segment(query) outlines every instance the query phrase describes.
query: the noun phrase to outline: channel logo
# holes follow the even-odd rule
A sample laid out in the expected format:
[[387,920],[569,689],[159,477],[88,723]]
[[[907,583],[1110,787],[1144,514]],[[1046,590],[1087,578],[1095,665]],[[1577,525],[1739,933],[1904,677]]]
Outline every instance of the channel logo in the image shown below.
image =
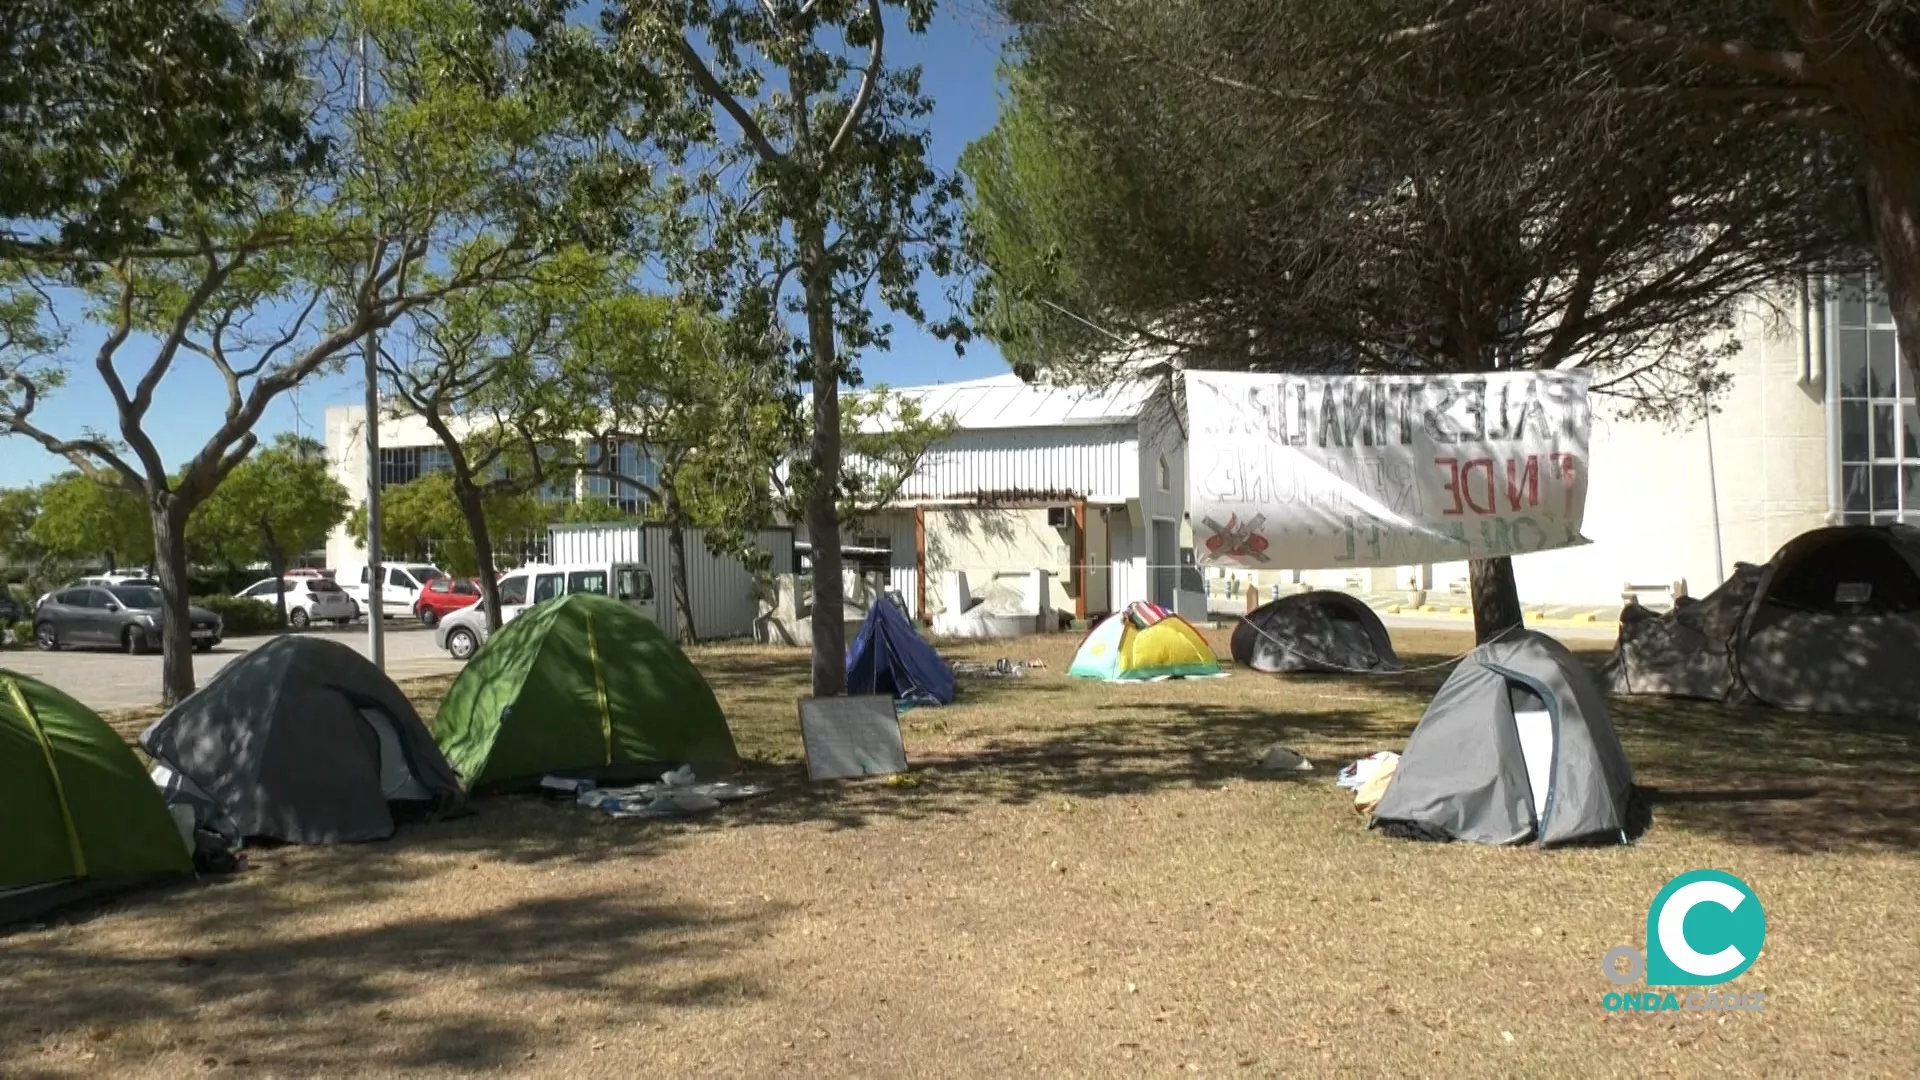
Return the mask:
[[[1748,970],[1759,956],[1767,934],[1763,906],[1753,889],[1737,877],[1719,870],[1694,870],[1670,880],[1655,897],[1648,910],[1645,953],[1625,944],[1609,950],[1603,959],[1603,970],[1609,981],[1624,988],[1644,979],[1648,987],[1716,987],[1729,982]],[[1759,1011],[1764,1009],[1764,993],[1711,992],[1695,991],[1689,993],[1620,991],[1606,993],[1601,1004],[1610,1012],[1715,1011]]]

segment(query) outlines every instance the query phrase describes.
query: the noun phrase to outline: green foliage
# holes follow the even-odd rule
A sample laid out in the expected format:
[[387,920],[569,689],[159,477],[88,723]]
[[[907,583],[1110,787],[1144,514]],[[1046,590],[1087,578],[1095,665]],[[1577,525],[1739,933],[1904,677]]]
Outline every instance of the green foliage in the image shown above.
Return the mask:
[[272,633],[279,628],[278,612],[275,605],[255,598],[226,595],[210,595],[194,599],[195,603],[220,617],[227,636],[246,636]]
[[286,567],[300,554],[323,546],[332,529],[347,518],[353,504],[348,492],[332,477],[321,444],[282,433],[271,448],[256,453],[233,470],[211,497],[189,518],[188,543],[201,560],[244,565],[260,559],[272,567]]
[[33,643],[34,633],[33,623],[29,620],[22,620],[13,624],[9,629],[12,644],[19,646],[25,646]]
[[31,526],[41,511],[41,489],[37,487],[0,489],[0,557],[15,567],[37,562],[44,556],[44,548],[31,536]]
[[[949,416],[927,417],[917,398],[892,393],[883,385],[847,399],[842,416],[843,444],[846,449],[848,467],[842,475],[837,500],[841,519],[851,525],[892,503],[933,447],[956,431],[956,422]],[[806,475],[804,468],[796,470],[793,497],[804,502]]]
[[1735,112],[1706,117],[1678,95],[1570,91],[1565,70],[1533,62],[1515,39],[1551,31],[1521,18],[1452,39],[1444,55],[1420,50],[1402,30],[1433,18],[1421,4],[1331,5],[1300,0],[1229,0],[1192,7],[1139,0],[1009,0],[1017,60],[999,127],[969,150],[963,164],[974,183],[969,242],[984,271],[975,314],[1023,372],[1116,373],[1115,358],[1203,367],[1325,371],[1449,371],[1584,364],[1616,377],[1595,384],[1649,413],[1670,416],[1716,383],[1717,334],[1731,328],[1731,300],[1844,254],[1852,241],[1851,162],[1797,131],[1752,121]]
[[103,560],[110,566],[141,565],[148,561],[154,550],[151,514],[140,496],[115,483],[98,481],[75,471],[52,480],[39,491],[40,511],[28,530],[28,538],[47,554],[73,561]]
[[[477,575],[476,558],[471,534],[455,495],[452,478],[447,473],[434,473],[405,484],[384,489],[382,503],[382,547],[388,558],[425,557],[430,551],[436,564],[454,576],[469,577]],[[552,517],[544,503],[530,493],[493,493],[482,498],[489,538],[497,545],[546,527]],[[355,508],[348,525],[357,538],[364,537],[366,529],[365,507]]]
[[307,131],[295,91],[296,58],[258,22],[240,22],[228,6],[204,0],[12,0],[0,25],[0,192],[0,255],[38,257],[88,250],[110,253],[152,237],[154,207],[175,207],[181,198],[217,203],[246,190],[261,177],[296,173],[319,163],[327,144]]

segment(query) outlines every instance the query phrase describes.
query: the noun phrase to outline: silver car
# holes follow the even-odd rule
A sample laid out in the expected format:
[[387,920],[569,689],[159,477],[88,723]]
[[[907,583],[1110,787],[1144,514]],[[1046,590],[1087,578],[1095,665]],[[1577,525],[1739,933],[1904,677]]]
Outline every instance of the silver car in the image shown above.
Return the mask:
[[[156,587],[119,585],[115,586],[75,586],[53,593],[35,609],[34,624],[36,643],[45,652],[71,646],[117,647],[137,656],[161,648],[161,594]],[[223,640],[223,624],[217,614],[195,605],[188,609],[193,649],[207,651]]]

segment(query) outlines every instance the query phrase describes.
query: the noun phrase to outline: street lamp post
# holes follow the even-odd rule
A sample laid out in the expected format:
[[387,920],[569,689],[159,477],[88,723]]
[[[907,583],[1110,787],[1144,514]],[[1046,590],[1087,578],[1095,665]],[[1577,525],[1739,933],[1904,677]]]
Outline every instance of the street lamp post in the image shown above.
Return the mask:
[[[379,467],[379,400],[377,362],[378,346],[376,333],[369,328],[364,341],[364,426],[366,465],[366,519],[368,655],[376,667],[384,669],[384,607],[382,589],[385,572],[381,542],[381,479]],[[364,29],[358,39],[360,57],[358,103],[364,123],[369,122],[371,50]],[[377,236],[371,241],[369,273],[377,272],[380,244]]]

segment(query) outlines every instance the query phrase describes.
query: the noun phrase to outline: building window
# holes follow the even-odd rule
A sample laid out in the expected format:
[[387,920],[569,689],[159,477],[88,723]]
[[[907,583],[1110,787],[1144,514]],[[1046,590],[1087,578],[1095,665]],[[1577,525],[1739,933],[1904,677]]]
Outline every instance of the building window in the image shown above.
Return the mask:
[[632,478],[646,489],[606,476],[589,475],[585,479],[585,498],[603,501],[624,512],[637,514],[645,511],[649,501],[646,491],[656,489],[659,481],[658,464],[644,446],[634,441],[622,441],[615,446],[611,462],[603,466],[604,456],[600,444],[589,445],[587,453],[590,471],[611,472],[614,476]]
[[1158,458],[1157,467],[1157,479],[1158,489],[1163,492],[1171,491],[1171,473],[1169,463],[1163,454]]
[[1843,283],[1834,303],[1835,390],[1839,395],[1840,505],[1845,523],[1920,523],[1920,410],[1916,410],[1914,385],[1900,358],[1895,330],[1884,298],[1856,279]]
[[382,447],[379,451],[379,476],[382,487],[406,484],[432,473],[447,471],[451,468],[450,454],[443,446]]

